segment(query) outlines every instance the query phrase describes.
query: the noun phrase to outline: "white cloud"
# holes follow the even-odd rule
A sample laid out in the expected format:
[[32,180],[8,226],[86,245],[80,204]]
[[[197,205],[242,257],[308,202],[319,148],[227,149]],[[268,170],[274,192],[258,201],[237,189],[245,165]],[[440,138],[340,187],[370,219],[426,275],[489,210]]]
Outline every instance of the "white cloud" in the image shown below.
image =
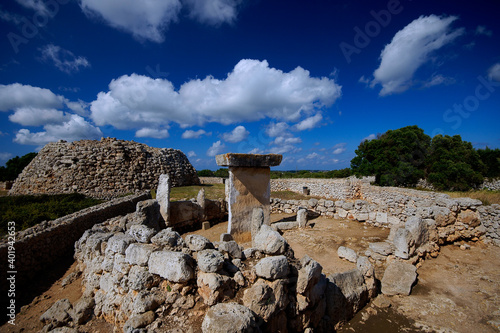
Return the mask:
[[6,161],[12,158],[13,156],[13,154],[6,152],[0,152],[0,161]]
[[22,129],[18,131],[13,141],[20,144],[31,145],[43,145],[49,142],[61,140],[72,141],[84,139],[98,139],[102,137],[102,133],[100,129],[90,124],[83,118],[77,115],[71,115],[68,120],[61,124],[49,124],[44,126],[44,131],[40,132],[32,132],[27,129]]
[[262,154],[265,152],[261,150],[262,149],[256,148],[254,148],[247,153],[249,154]]
[[187,155],[189,158],[194,157],[198,156],[197,155],[194,151],[189,151],[187,154]]
[[214,156],[223,152],[226,148],[224,144],[222,144],[220,140],[215,142],[214,142],[210,148],[208,149],[206,154],[209,156]]
[[49,44],[41,49],[42,56],[42,60],[47,61],[52,63],[60,70],[68,74],[75,73],[79,71],[81,66],[83,68],[90,67],[90,64],[86,58],[81,56],[77,57],[71,52],[53,44]]
[[48,109],[55,108],[63,107],[63,98],[53,93],[48,89],[41,88],[28,85],[24,85],[17,83],[6,85],[0,85],[0,111],[7,111],[25,107],[30,108]]
[[408,89],[412,84],[413,75],[420,66],[428,61],[432,52],[439,49],[464,33],[464,29],[451,29],[450,26],[457,18],[456,16],[440,17],[434,15],[428,16],[421,16],[396,33],[391,42],[382,51],[380,57],[381,60],[380,65],[373,73],[374,78],[371,82],[372,87],[378,84],[382,84],[382,89],[379,94],[382,96],[402,92]]
[[90,115],[88,108],[90,104],[85,102],[80,99],[77,100],[79,101],[73,102],[65,99],[65,103],[69,109],[82,116],[86,117]]
[[307,159],[321,159],[324,157],[315,152],[312,153],[307,155],[306,158]]
[[273,147],[268,151],[273,154],[279,154],[292,153],[292,154],[300,152],[303,149],[299,148],[298,148],[292,145],[285,145],[283,146],[279,146]]
[[183,133],[181,137],[184,139],[197,139],[204,135],[210,136],[213,133],[209,132],[208,133],[204,130],[201,129],[197,131],[189,130],[187,130]]
[[439,74],[431,76],[431,79],[423,83],[423,87],[426,88],[442,84],[448,85],[452,84],[456,82],[455,79],[443,76],[444,75]]
[[333,150],[332,154],[337,155],[343,153],[345,150],[346,152],[346,147],[347,143],[340,143],[338,144],[337,144],[332,148]]
[[271,144],[280,145],[291,145],[301,143],[302,141],[300,138],[296,137],[291,137],[277,136],[274,141],[271,142]]
[[138,137],[146,137],[160,139],[167,138],[169,137],[169,133],[167,129],[161,129],[161,130],[153,128],[143,128],[137,131],[136,130],[135,136]]
[[64,122],[67,118],[63,112],[55,109],[44,109],[29,107],[20,107],[22,108],[17,108],[15,112],[9,116],[9,120],[16,123],[20,124],[24,126],[40,126],[48,124],[60,124]]
[[302,113],[318,110],[325,106],[330,106],[341,95],[341,87],[331,79],[311,77],[309,72],[299,67],[287,73],[269,66],[267,61],[249,60],[245,59],[238,63],[225,79],[219,80],[209,76],[202,80],[198,79],[184,83],[177,92],[172,83],[164,79],[155,79],[135,74],[120,77],[110,83],[108,92],[100,92],[97,99],[91,103],[92,118],[99,126],[108,124],[120,129],[127,129],[135,127],[144,127],[175,122],[182,126],[191,125],[202,125],[208,122],[216,122],[226,125],[239,122],[257,121],[266,117],[283,120],[297,120]]
[[270,144],[276,146],[270,148],[270,152],[276,154],[280,154],[292,152],[297,152],[302,150],[293,145],[303,142],[300,138],[294,137],[292,133],[288,124],[283,122],[276,123],[271,122],[266,129],[266,134],[270,137],[276,137]]
[[486,26],[482,26],[480,25],[476,27],[475,34],[478,35],[485,35],[489,37],[490,37],[494,34],[493,33],[492,31],[487,29]]
[[323,118],[321,114],[319,113],[315,115],[307,118],[303,120],[294,126],[296,130],[301,131],[316,128]]
[[237,8],[241,1],[242,0],[184,0],[183,2],[190,8],[190,16],[204,23],[207,23],[213,25],[218,25],[224,23],[233,23],[237,17]]
[[16,0],[16,2],[23,6],[23,7],[44,13],[48,14],[49,12],[43,0]]
[[243,126],[238,126],[232,130],[230,133],[224,133],[222,137],[225,141],[229,142],[234,143],[240,142],[244,140],[249,136],[250,132],[246,130],[247,129]]
[[271,137],[276,137],[281,136],[292,135],[289,131],[289,126],[287,123],[283,122],[275,123],[273,122],[269,124],[269,125],[266,129],[266,134]]
[[171,22],[176,21],[181,8],[181,2],[178,0],[164,0],[160,1],[154,0],[144,0],[140,1],[132,0],[122,0],[118,1],[112,0],[80,0],[80,7],[87,16],[100,18],[112,27],[129,33],[139,40],[147,40],[159,43],[164,41],[164,32]]
[[370,134],[370,135],[362,139],[361,142],[365,141],[369,140],[367,141],[371,140],[376,139],[377,135],[376,137],[376,134]]
[[491,80],[498,81],[500,82],[500,63],[497,63],[490,67],[488,71],[488,75]]

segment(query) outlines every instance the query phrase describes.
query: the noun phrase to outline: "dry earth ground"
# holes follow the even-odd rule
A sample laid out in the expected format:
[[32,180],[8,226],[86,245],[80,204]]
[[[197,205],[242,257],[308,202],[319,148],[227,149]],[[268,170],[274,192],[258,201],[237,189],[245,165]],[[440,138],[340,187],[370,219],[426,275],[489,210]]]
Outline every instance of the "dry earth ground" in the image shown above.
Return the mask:
[[[377,301],[371,303],[357,315],[352,321],[342,328],[339,332],[457,332],[461,333],[480,332],[500,332],[500,322],[492,322],[500,317],[500,248],[472,242],[470,250],[462,250],[454,246],[443,247],[438,258],[425,261],[418,271],[418,283],[410,296],[387,298],[390,308],[381,308],[376,306]],[[284,236],[295,250],[295,256],[299,258],[306,253],[322,265],[326,274],[345,271],[356,267],[352,263],[339,259],[336,251],[340,245],[350,247],[361,253],[368,247],[368,243],[385,239],[389,231],[353,221],[326,219],[321,217],[310,221],[313,226],[302,230],[285,231]],[[22,308],[16,319],[16,326],[5,324],[0,328],[0,332],[37,332],[43,327],[38,318],[57,300],[67,298],[73,303],[81,296],[80,277],[65,287],[61,287],[61,282],[76,269],[74,263],[60,279],[41,295],[37,297],[28,305]],[[113,332],[113,326],[101,320],[94,319],[80,328],[81,332]],[[227,222],[218,224],[207,230],[195,231],[214,241],[218,241],[221,233],[227,232]],[[272,215],[272,222],[292,217],[289,215]],[[249,242],[242,246],[250,247]]]

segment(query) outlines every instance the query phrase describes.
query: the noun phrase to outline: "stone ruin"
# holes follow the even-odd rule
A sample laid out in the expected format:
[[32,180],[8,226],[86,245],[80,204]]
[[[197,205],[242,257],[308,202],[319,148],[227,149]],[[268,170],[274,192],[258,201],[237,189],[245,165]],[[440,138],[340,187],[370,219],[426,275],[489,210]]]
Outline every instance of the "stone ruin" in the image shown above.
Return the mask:
[[[462,239],[476,240],[484,239],[488,221],[498,221],[498,207],[494,206],[486,219],[480,208],[482,202],[466,198],[454,199],[440,197],[431,202],[415,198],[396,201],[388,197],[383,202],[379,197],[376,204],[359,199],[354,202],[310,199],[284,202],[275,200],[272,209],[297,211],[297,221],[268,224],[270,207],[263,189],[269,187],[269,178],[260,177],[258,186],[247,181],[256,164],[232,172],[233,181],[228,184],[233,197],[229,210],[233,216],[238,216],[238,228],[251,233],[252,245],[245,249],[233,240],[231,228],[215,243],[202,236],[193,234],[183,237],[171,227],[172,206],[168,206],[168,176],[162,177],[159,199],[138,202],[134,213],[110,219],[87,230],[75,244],[75,256],[82,279],[84,294],[74,305],[66,299],[57,302],[39,318],[46,324],[44,332],[60,327],[75,327],[88,321],[92,316],[103,318],[125,332],[331,332],[343,324],[380,292],[386,295],[409,295],[417,277],[417,268],[424,258],[438,256],[440,245]],[[382,226],[392,222],[390,235],[386,241],[369,244],[369,248],[363,255],[341,245],[337,256],[356,264],[356,268],[346,272],[325,276],[319,263],[307,256],[298,259],[278,230],[306,227],[309,213],[365,221],[374,220]],[[231,167],[238,163],[231,159],[248,157],[226,154],[222,163]],[[385,268],[381,281],[376,279],[375,268]],[[263,155],[253,159],[263,161],[266,169],[272,164]],[[197,200],[199,207],[205,207],[206,201],[201,192]],[[251,196],[243,205],[237,204],[240,197]],[[259,195],[265,199],[253,201]],[[265,174],[265,170],[257,170],[259,174]]]
[[10,191],[10,195],[33,194],[53,194],[78,192],[92,197],[103,198],[112,198],[131,193],[136,193],[156,188],[161,174],[169,174],[172,187],[178,186],[199,185],[199,181],[196,171],[182,151],[169,148],[159,149],[131,141],[118,140],[113,138],[103,138],[99,141],[93,140],[82,140],[69,143],[64,141],[55,142],[47,144],[17,178]]

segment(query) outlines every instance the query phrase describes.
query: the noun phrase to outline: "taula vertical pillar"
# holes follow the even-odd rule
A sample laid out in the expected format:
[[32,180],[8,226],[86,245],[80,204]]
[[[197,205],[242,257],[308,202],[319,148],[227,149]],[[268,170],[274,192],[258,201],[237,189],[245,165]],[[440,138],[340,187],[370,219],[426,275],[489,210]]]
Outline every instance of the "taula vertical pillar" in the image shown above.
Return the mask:
[[272,154],[265,155],[228,153],[216,156],[216,161],[219,166],[227,166],[229,170],[229,181],[228,206],[229,214],[228,233],[233,234],[243,233],[251,231],[251,227],[252,213],[254,208],[261,207],[264,212],[264,223],[269,225],[270,207],[270,167],[279,165],[282,159],[282,155]]

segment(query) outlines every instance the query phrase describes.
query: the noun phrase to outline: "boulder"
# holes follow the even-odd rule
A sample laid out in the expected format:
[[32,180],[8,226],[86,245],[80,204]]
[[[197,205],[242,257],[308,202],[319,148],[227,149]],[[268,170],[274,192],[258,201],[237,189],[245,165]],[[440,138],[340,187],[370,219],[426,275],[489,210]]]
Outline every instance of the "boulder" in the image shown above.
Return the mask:
[[383,294],[388,295],[409,295],[411,291],[412,286],[416,280],[417,276],[416,267],[408,263],[404,263],[399,261],[393,261],[386,269],[384,275],[381,282],[381,290]]
[[170,227],[161,231],[151,238],[151,242],[154,244],[169,250],[180,250],[185,245],[184,241],[178,232],[173,231]]
[[50,324],[54,327],[64,326],[69,323],[72,319],[72,305],[68,299],[61,299],[56,302],[45,312],[41,315],[40,320],[45,324]]
[[136,207],[136,211],[134,215],[133,219],[127,227],[128,229],[131,225],[138,224],[142,224],[150,228],[154,229],[158,231],[160,230],[160,226],[159,221],[161,215],[160,212],[160,206],[158,202],[153,199],[142,201],[137,203]]
[[208,273],[214,273],[222,269],[224,262],[224,255],[220,252],[216,250],[212,249],[203,250],[198,252],[197,257],[197,261],[199,269],[203,272]]
[[252,212],[251,229],[252,241],[258,232],[263,224],[265,219],[264,214],[262,207],[256,207],[258,208],[254,208]]
[[221,242],[219,245],[219,251],[226,253],[228,253],[231,258],[236,258],[240,259],[243,257],[243,253],[241,248],[237,243],[237,242],[232,240],[232,241],[225,242]]
[[274,255],[281,254],[285,253],[287,244],[286,240],[276,231],[267,225],[262,225],[259,231],[253,239],[253,247],[257,248],[260,251],[267,254]]
[[231,333],[254,333],[261,332],[257,324],[256,319],[251,310],[244,306],[236,303],[219,303],[209,309],[206,314],[202,324],[202,333],[218,333],[222,332]]
[[426,222],[420,217],[414,216],[410,216],[407,220],[405,224],[405,229],[409,231],[413,240],[415,244],[415,247],[419,247],[421,245],[425,244],[429,239],[429,234]]
[[285,280],[267,281],[260,279],[252,286],[245,290],[242,300],[244,305],[254,312],[260,317],[266,321],[278,312],[284,309],[287,304],[287,298],[285,290]]
[[337,252],[339,257],[343,259],[345,259],[356,264],[357,256],[356,252],[352,249],[342,246],[340,246]]
[[290,221],[292,222],[277,222],[272,224],[271,227],[275,230],[277,231],[282,230],[288,230],[300,227],[298,222]]
[[134,243],[129,246],[125,252],[125,256],[126,260],[129,264],[134,265],[147,266],[149,258],[152,252],[158,248],[154,245],[150,244],[146,244]]
[[178,283],[179,282],[186,282],[194,277],[194,259],[190,256],[184,253],[168,251],[159,251],[151,253],[148,263],[149,272],[156,274],[172,282]]
[[404,259],[408,259],[412,253],[412,238],[411,234],[408,230],[403,228],[400,228],[396,230],[394,238],[393,243],[395,249],[394,254],[398,257]]
[[297,282],[297,292],[303,294],[318,282],[321,276],[322,266],[317,262],[306,255],[300,260],[302,268],[299,270]]
[[137,242],[144,243],[149,243],[151,239],[157,232],[156,230],[148,227],[144,225],[132,225],[127,232],[130,236],[134,238]]
[[[297,213],[297,222],[299,227],[302,228],[306,227],[307,223],[307,210],[305,209],[299,209]],[[332,203],[333,205],[333,202]]]
[[185,242],[191,251],[199,251],[207,249],[213,249],[214,247],[212,243],[206,237],[199,235],[193,234],[185,237]]
[[209,273],[199,272],[197,279],[198,292],[203,299],[205,304],[211,306],[219,302],[223,301],[224,297],[226,296],[230,298],[234,297],[235,289],[235,281],[230,278],[230,277],[214,273]]
[[110,251],[116,253],[125,254],[125,252],[128,246],[132,243],[136,242],[134,238],[129,235],[122,233],[117,233],[109,239],[107,244],[106,251]]
[[126,333],[132,333],[139,332],[141,331],[137,330],[145,327],[153,322],[155,318],[155,315],[153,311],[148,311],[148,312],[132,316],[126,322],[123,328],[123,332]]
[[372,251],[382,255],[385,256],[392,254],[392,245],[386,242],[375,242],[373,243],[369,243],[369,247]]
[[289,266],[287,258],[282,255],[278,256],[267,257],[260,260],[255,266],[255,271],[258,277],[262,277],[269,280],[273,280],[277,279],[284,278],[288,275],[289,271]]

